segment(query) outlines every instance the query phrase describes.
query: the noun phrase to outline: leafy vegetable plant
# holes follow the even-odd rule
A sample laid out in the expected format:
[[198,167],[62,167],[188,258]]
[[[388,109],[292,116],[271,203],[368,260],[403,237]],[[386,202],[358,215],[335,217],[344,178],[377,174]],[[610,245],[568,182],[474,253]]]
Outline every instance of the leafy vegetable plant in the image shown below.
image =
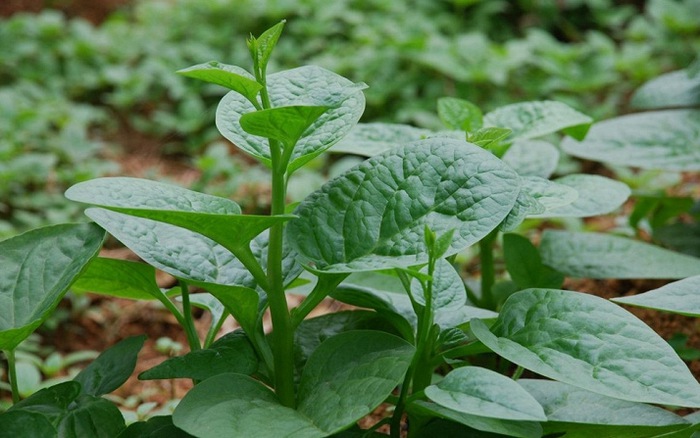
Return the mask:
[[[253,70],[211,62],[191,67],[179,73],[229,88],[217,111],[217,126],[225,137],[271,170],[272,202],[270,215],[244,215],[234,201],[152,181],[128,178],[101,178],[77,184],[65,193],[69,199],[92,205],[85,211],[94,224],[59,226],[36,230],[0,243],[4,271],[0,279],[1,307],[0,346],[6,351],[12,380],[15,346],[45,319],[67,287],[136,299],[157,299],[175,315],[187,334],[191,352],[170,359],[138,376],[143,379],[189,378],[196,384],[171,415],[124,426],[114,420],[119,436],[274,437],[377,436],[385,424],[396,438],[407,424],[409,436],[590,436],[593,432],[624,436],[691,436],[698,422],[648,404],[700,407],[700,387],[673,349],[638,319],[613,303],[588,295],[556,289],[560,279],[535,258],[528,240],[507,234],[506,262],[517,289],[495,311],[473,306],[452,259],[475,243],[482,247],[482,269],[492,285],[493,260],[487,256],[496,232],[511,230],[526,216],[596,210],[596,199],[579,197],[597,183],[581,178],[551,182],[542,168],[535,177],[522,170],[524,151],[516,148],[551,149],[530,139],[563,129],[581,138],[590,119],[559,103],[537,102],[498,110],[484,116],[460,102],[446,122],[461,132],[441,133],[396,143],[322,186],[297,206],[286,205],[286,185],[293,174],[349,134],[363,113],[364,87],[324,69],[310,66],[268,74],[267,65],[285,24],[280,23],[248,42]],[[119,363],[120,350],[108,351],[73,382],[19,402],[0,418],[10,429],[31,420],[42,436],[67,436],[96,424],[97,408],[75,410],[82,390],[93,404],[121,380],[103,363]],[[95,258],[105,230],[121,241],[147,263]],[[307,317],[329,295],[364,309]],[[212,313],[212,326],[203,341],[193,327],[192,306],[201,306]],[[363,431],[356,423],[383,403],[393,404],[392,414]],[[175,276],[180,283],[174,290],[161,290],[155,283],[156,268]],[[215,339],[222,319],[231,313],[242,329]],[[479,366],[484,354],[500,356],[503,372]],[[306,294],[304,302],[290,311],[285,298],[288,291]],[[549,380],[518,379],[524,368]],[[273,332],[263,332],[262,318],[269,310]],[[626,199],[627,191],[611,194]]]

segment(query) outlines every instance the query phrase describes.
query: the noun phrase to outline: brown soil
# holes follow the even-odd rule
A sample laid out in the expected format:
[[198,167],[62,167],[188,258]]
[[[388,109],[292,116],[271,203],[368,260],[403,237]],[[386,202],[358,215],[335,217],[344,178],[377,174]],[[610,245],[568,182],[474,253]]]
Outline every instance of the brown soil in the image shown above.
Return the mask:
[[81,17],[95,24],[99,24],[103,21],[113,12],[133,4],[133,0],[2,0],[0,3],[0,17],[8,17],[17,13],[26,12],[36,13],[48,8],[63,11],[67,17]]

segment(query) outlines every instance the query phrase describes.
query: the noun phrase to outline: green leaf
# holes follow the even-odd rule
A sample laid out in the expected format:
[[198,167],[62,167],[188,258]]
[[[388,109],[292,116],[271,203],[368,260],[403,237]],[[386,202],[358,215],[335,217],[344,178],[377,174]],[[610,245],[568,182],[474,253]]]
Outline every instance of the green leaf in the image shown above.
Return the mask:
[[623,400],[679,406],[700,407],[700,385],[670,346],[649,327],[630,313],[606,300],[589,294],[551,289],[529,289],[514,294],[505,302],[496,322],[490,329],[481,321],[473,320],[470,327],[477,338],[493,351],[508,360],[541,375],[600,394]]
[[325,112],[330,108],[319,106],[286,106],[257,111],[245,114],[240,118],[241,127],[250,134],[273,139],[281,141],[286,148],[293,148],[299,139],[308,128]]
[[545,218],[556,217],[587,217],[610,213],[621,206],[629,197],[631,192],[628,186],[612,179],[596,175],[575,174],[556,179],[554,183],[572,188],[578,192],[578,198],[568,204],[548,209],[541,213],[531,215],[527,217]]
[[[435,271],[433,275],[432,298],[432,308],[447,312],[457,310],[463,307],[466,303],[466,290],[462,279],[451,263],[444,259],[437,259],[435,267]],[[418,280],[414,279],[411,283],[411,294],[414,300],[420,305],[425,306],[425,300],[423,288]],[[427,274],[429,269],[425,266],[420,272]]]
[[676,110],[659,111],[628,115],[611,119],[597,123],[593,126],[584,141],[579,142],[566,138],[562,145],[566,152],[576,157],[624,166],[674,171],[696,171],[700,169],[700,110],[690,110],[680,109]]
[[695,107],[700,106],[700,75],[692,76],[689,70],[680,70],[662,75],[649,81],[636,90],[630,101],[630,107],[638,109],[649,109]]
[[61,438],[84,437],[107,438],[112,438],[120,434],[126,428],[123,416],[117,407],[111,402],[103,398],[87,395],[83,395],[74,402],[62,418],[58,426],[58,436]]
[[501,107],[485,115],[483,121],[485,127],[498,127],[512,129],[512,139],[530,139],[561,131],[577,139],[581,139],[585,136],[593,120],[589,117],[560,102],[552,101],[534,101],[513,104]]
[[509,233],[503,235],[503,245],[504,257],[507,271],[520,289],[537,287],[542,288],[560,288],[564,280],[564,276],[550,267],[543,264],[537,249],[527,238],[516,234]]
[[547,417],[539,403],[515,381],[492,370],[471,366],[466,366],[454,370],[447,374],[439,383],[427,387],[424,392],[430,400],[443,407],[467,414],[509,420],[538,421],[546,421]]
[[534,176],[547,179],[554,173],[559,161],[559,151],[553,144],[540,140],[519,140],[514,142],[502,157],[503,161],[514,169],[520,176]]
[[257,94],[263,88],[252,75],[242,68],[236,66],[223,64],[216,61],[209,61],[211,62],[196,65],[188,68],[177,71],[178,74],[211,83],[219,85],[232,90],[242,95],[251,102],[257,102]]
[[266,68],[273,50],[283,30],[286,21],[282,19],[282,21],[263,32],[258,38],[250,37],[247,43],[255,64],[258,69],[261,77],[265,75]]
[[46,417],[40,413],[36,412],[18,410],[0,414],[0,429],[5,436],[10,437],[33,437],[50,438],[58,436],[58,431]]
[[545,264],[568,276],[586,278],[643,278],[678,279],[700,274],[700,259],[677,253],[649,244],[621,237],[598,233],[571,232],[548,230],[544,234],[539,248],[542,259]]
[[448,129],[460,130],[468,132],[472,132],[481,128],[483,116],[481,110],[471,102],[461,99],[449,97],[438,98],[437,109],[439,118]]
[[[289,168],[290,174],[343,138],[357,122],[364,111],[365,101],[362,91],[364,84],[355,84],[348,80],[327,70],[314,66],[306,66],[269,75],[267,81],[272,107],[309,106],[327,107],[331,108],[324,113],[309,127],[296,145],[292,153]],[[240,122],[242,115],[255,111],[255,107],[239,94],[232,92],[223,97],[217,109],[216,123],[221,134],[237,146],[269,167],[271,162],[269,144],[266,138],[250,134],[241,127]]]
[[624,297],[614,298],[611,300],[617,303],[681,314],[682,315],[694,317],[700,317],[700,295],[697,293],[700,288],[700,275],[680,280],[641,294]]
[[522,186],[514,205],[512,209],[504,220],[499,226],[499,231],[506,232],[510,232],[515,230],[530,215],[541,213],[545,211],[545,207],[539,203],[526,187]]
[[117,259],[112,259],[97,257],[91,261],[87,268],[70,288],[74,291],[95,293],[136,300],[152,300],[162,293],[156,282],[156,272],[153,267],[143,263]]
[[[498,437],[503,436],[509,436],[523,438],[541,438],[544,431],[538,422],[526,421],[518,421],[499,419],[468,414],[443,407],[434,403],[421,401],[417,401],[408,405],[407,409],[410,414],[440,418],[453,421],[483,432],[499,434]],[[487,435],[490,438],[494,436]]]
[[245,437],[268,438],[276,438],[293,435],[306,438],[326,437],[328,433],[315,426],[311,421],[296,410],[282,406],[277,397],[268,387],[250,377],[240,374],[228,373],[215,376],[200,383],[188,392],[178,405],[173,414],[173,424],[186,432],[201,438]]
[[[220,320],[228,315],[222,303],[211,294],[207,293],[190,293],[189,298],[192,306],[208,311],[211,315],[211,319],[210,326],[214,327],[218,325]],[[178,301],[182,301],[182,296],[177,296]]]
[[415,349],[402,339],[386,333],[374,331],[352,331],[340,334],[328,339],[318,347],[306,363],[299,386],[298,399],[298,411],[313,422],[319,428],[329,433],[339,432],[370,413],[386,399],[403,379],[412,359]]
[[540,212],[539,207],[534,211],[538,212],[527,216],[537,216],[546,215],[550,212],[569,206],[579,199],[579,191],[568,185],[538,177],[530,176],[521,177],[522,190],[526,191],[536,202],[545,209]]
[[491,154],[478,147],[461,141],[444,138],[434,138],[408,144],[370,159],[328,183],[308,197],[296,210],[299,218],[290,222],[287,229],[291,245],[308,263],[313,263],[316,269],[332,272],[351,272],[417,265],[427,261],[423,239],[423,230],[426,224],[438,235],[454,229],[455,233],[448,255],[452,255],[475,243],[500,224],[513,207],[519,191],[519,177],[512,170]]
[[499,157],[503,156],[510,144],[510,141],[506,141],[512,132],[509,128],[489,127],[480,129],[474,133],[470,133],[467,137],[468,141],[494,153],[495,155]]
[[120,387],[130,376],[133,372],[136,364],[137,356],[144,344],[146,336],[144,335],[127,338],[123,340],[101,353],[99,357],[92,362],[77,375],[73,380],[80,383],[82,387],[82,393],[94,396],[99,396],[110,393]]
[[242,332],[232,332],[215,341],[208,349],[196,350],[181,356],[169,358],[160,364],[139,374],[139,380],[183,378],[202,380],[224,373],[234,373],[250,375],[258,370],[258,362],[256,354],[247,337]]
[[293,217],[288,215],[274,216],[257,216],[240,214],[240,207],[235,203],[227,199],[192,191],[168,184],[143,179],[117,177],[96,179],[73,185],[66,193],[66,197],[72,200],[103,207],[115,211],[135,216],[167,223],[178,226],[203,235],[221,244],[238,257],[242,257],[247,252],[250,241],[262,232],[275,224],[289,220]]
[[605,436],[619,438],[636,438],[644,436],[654,436],[688,427],[689,423],[679,416],[662,408],[608,397],[558,382],[543,380],[522,379],[517,382],[542,405],[547,416],[547,422],[543,424],[546,434],[566,433],[565,437],[578,438],[586,438],[594,436]]
[[12,350],[25,339],[42,323],[48,318],[70,286],[85,268],[89,261],[97,255],[105,236],[104,231],[94,224],[65,224],[36,229],[12,238],[0,242],[0,322],[0,349]]
[[374,156],[405,143],[419,140],[427,137],[434,133],[429,130],[417,128],[409,125],[399,124],[381,123],[377,122],[375,123],[359,123],[352,128],[346,136],[332,147],[328,151],[334,153],[353,154],[368,157]]
[[172,420],[172,416],[158,416],[150,418],[147,422],[137,422],[132,424],[116,438],[189,438],[193,436],[174,426]]
[[255,329],[261,304],[261,299],[260,295],[257,291],[247,287],[225,285],[203,282],[193,282],[192,284],[203,288],[213,295],[236,320],[239,324],[246,332],[251,333],[255,331]]

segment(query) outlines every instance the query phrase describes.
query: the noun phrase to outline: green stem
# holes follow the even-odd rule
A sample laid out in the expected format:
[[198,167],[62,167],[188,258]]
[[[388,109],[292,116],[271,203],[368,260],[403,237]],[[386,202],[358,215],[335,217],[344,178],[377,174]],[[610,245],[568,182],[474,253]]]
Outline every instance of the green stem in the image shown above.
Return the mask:
[[201,344],[194,325],[191,306],[190,302],[188,285],[184,281],[180,280],[179,285],[180,285],[183,309],[183,317],[184,327],[190,348],[191,351],[193,351],[201,349]]
[[495,310],[497,304],[493,292],[493,286],[495,282],[494,255],[494,244],[498,231],[496,229],[479,242],[481,267],[481,298],[480,302],[481,306],[488,309]]
[[401,421],[405,410],[406,402],[413,374],[414,365],[412,363],[407,372],[402,383],[399,398],[396,404],[394,412],[391,419],[390,432],[391,438],[400,438],[401,432]]
[[13,405],[20,401],[19,387],[18,389],[16,363],[15,352],[14,348],[9,350],[4,350],[7,359],[8,365],[8,375],[11,387]]
[[267,292],[269,287],[268,283],[268,279],[266,274],[250,248],[248,244],[243,247],[233,252],[236,257],[246,268],[251,274],[260,287]]
[[321,301],[328,296],[330,292],[342,282],[350,274],[325,274],[319,276],[317,282],[312,291],[292,313],[292,323],[295,329],[312,310],[316,308]]
[[211,325],[208,331],[203,344],[203,348],[209,348],[214,341],[217,333],[218,333],[222,326],[224,321],[228,315],[228,312],[224,312],[221,317],[216,324]]

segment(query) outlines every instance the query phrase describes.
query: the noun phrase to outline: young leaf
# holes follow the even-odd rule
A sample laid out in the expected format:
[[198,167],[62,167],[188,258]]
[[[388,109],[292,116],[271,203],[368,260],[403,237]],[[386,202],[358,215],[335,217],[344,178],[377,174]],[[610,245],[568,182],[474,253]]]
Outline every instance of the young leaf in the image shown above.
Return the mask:
[[181,356],[170,358],[156,366],[139,374],[139,380],[184,378],[204,380],[217,375],[227,373],[234,373],[250,375],[258,370],[258,361],[254,350],[248,339],[242,332],[232,332],[215,341],[208,349],[196,350]]
[[585,140],[578,142],[567,138],[562,144],[564,151],[576,157],[624,166],[631,166],[646,169],[656,169],[674,171],[695,171],[700,170],[700,110],[690,110],[681,109],[677,110],[659,111],[628,115],[607,120],[594,124]]
[[503,156],[502,160],[516,171],[520,176],[533,176],[548,179],[556,169],[559,161],[559,151],[553,144],[540,140],[518,140],[513,143]]
[[[444,259],[437,259],[435,267],[435,271],[433,275],[432,302],[432,308],[435,310],[439,309],[446,312],[457,310],[463,307],[466,303],[466,293],[463,281],[459,274],[452,265]],[[425,306],[424,292],[420,282],[414,279],[411,283],[411,294],[414,300],[419,304]],[[427,266],[420,271],[427,274]]]
[[589,117],[560,102],[552,101],[534,101],[513,104],[501,107],[485,115],[483,121],[484,127],[500,127],[512,130],[511,139],[530,139],[561,131],[577,139],[581,139],[585,136],[593,120]]
[[605,234],[547,230],[544,234],[539,248],[542,259],[545,264],[568,276],[586,278],[645,278],[678,279],[700,274],[700,259],[677,253],[647,243]]
[[263,88],[252,75],[245,70],[236,66],[223,64],[216,61],[211,61],[207,63],[201,64],[177,71],[181,75],[216,84],[232,90],[244,96],[248,101],[257,103],[257,94]]
[[267,65],[273,50],[283,30],[286,21],[282,20],[281,22],[268,29],[257,38],[252,37],[252,35],[248,41],[248,46],[253,57],[254,63],[260,72],[260,76],[264,76],[266,71]]
[[443,407],[467,414],[509,420],[538,421],[546,421],[547,419],[541,405],[515,381],[503,375],[489,369],[472,366],[466,366],[454,370],[447,374],[439,383],[426,387],[425,393],[429,400]]
[[[523,438],[539,438],[543,436],[543,430],[538,422],[530,421],[518,421],[492,418],[468,414],[447,408],[434,403],[421,401],[417,401],[408,405],[407,410],[410,414],[431,417],[435,417],[450,420],[489,434],[484,436],[484,438],[492,438],[505,436]],[[470,430],[470,435],[457,435],[460,436],[470,436],[474,435]],[[476,435],[478,438],[482,435]]]
[[52,312],[73,282],[85,268],[90,260],[97,255],[105,236],[104,231],[94,224],[65,224],[40,228],[0,242],[0,322],[0,349],[12,350],[36,329]]
[[144,335],[127,338],[123,340],[101,353],[99,357],[92,362],[77,375],[73,380],[80,383],[82,388],[82,394],[97,396],[110,393],[120,387],[128,378],[133,373],[136,363],[137,356],[144,344],[146,336]]
[[551,289],[529,289],[514,294],[506,301],[496,322],[490,329],[481,321],[473,320],[470,327],[477,338],[493,351],[510,361],[544,376],[600,394],[623,400],[680,406],[700,407],[700,385],[670,346],[649,327],[630,313],[604,299],[589,294]]
[[156,272],[153,267],[143,263],[125,260],[97,257],[91,261],[87,268],[72,286],[71,290],[79,292],[88,292],[136,300],[151,300],[162,294],[156,282]]
[[490,127],[488,128],[483,128],[473,133],[468,134],[467,139],[468,141],[494,153],[495,155],[499,157],[503,156],[510,144],[510,142],[506,140],[512,132],[509,128]]
[[[322,68],[313,66],[306,66],[269,75],[267,81],[272,107],[307,106],[329,107],[330,109],[324,113],[306,130],[292,152],[289,168],[290,174],[332,146],[347,134],[357,122],[364,111],[365,101],[362,91],[364,84],[355,84],[345,78]],[[269,145],[266,138],[249,134],[240,126],[241,115],[255,111],[255,107],[238,93],[228,93],[221,101],[217,109],[216,124],[221,134],[245,152],[260,160],[263,164],[270,166],[271,161]]]
[[290,431],[299,437],[310,438],[323,438],[329,433],[319,428],[309,419],[296,410],[283,406],[273,392],[263,384],[245,375],[230,373],[215,376],[200,383],[187,393],[175,410],[173,416],[173,425],[200,438],[242,437],[277,438],[290,435]]
[[690,424],[681,417],[667,410],[657,407],[608,397],[555,381],[527,379],[521,379],[517,382],[541,404],[547,416],[547,422],[542,424],[546,434],[555,434],[565,432],[567,437],[580,438],[595,436],[606,436],[618,438],[636,438],[644,436],[655,436],[676,430],[687,428]]
[[468,101],[461,99],[449,97],[438,98],[437,109],[439,118],[448,129],[459,130],[471,132],[481,129],[483,116],[481,110],[475,105]]
[[432,138],[409,144],[369,159],[336,179],[330,181],[300,204],[296,211],[299,217],[288,225],[288,237],[293,248],[309,263],[313,263],[316,269],[332,272],[352,272],[418,265],[427,261],[422,234],[426,224],[439,235],[454,229],[454,238],[447,255],[455,254],[479,240],[500,224],[512,208],[520,190],[517,174],[491,154],[478,147],[461,141],[444,138]]
[[434,133],[429,130],[417,128],[409,125],[382,123],[359,123],[353,127],[345,137],[328,150],[328,152],[359,155],[369,157],[376,155],[403,144],[419,140],[427,137]]
[[693,276],[666,285],[659,288],[641,294],[625,297],[613,298],[612,301],[623,304],[675,313],[693,317],[700,317],[700,296],[697,291],[700,290],[700,276]]
[[315,351],[306,363],[299,386],[299,398],[298,411],[321,429],[329,433],[339,432],[371,412],[389,396],[394,389],[403,379],[415,351],[414,347],[398,337],[378,331],[352,331],[339,334],[323,342]]
[[567,186],[578,192],[578,196],[573,202],[553,208],[547,209],[541,213],[531,215],[527,217],[547,218],[554,217],[587,217],[610,213],[621,206],[629,197],[631,192],[628,186],[615,180],[597,175],[576,174],[558,178],[552,182],[562,186]]
[[281,141],[285,148],[293,148],[299,139],[308,128],[325,112],[330,108],[322,106],[285,106],[281,107],[257,111],[242,115],[240,119],[240,124],[243,130],[250,134],[262,137],[269,138]]
[[561,288],[565,276],[542,263],[538,250],[528,239],[516,234],[508,233],[503,235],[503,245],[504,257],[507,271],[520,289],[524,289],[536,287],[543,288]]
[[659,76],[644,84],[635,92],[630,101],[630,107],[638,109],[652,109],[669,108],[696,107],[700,105],[700,75],[692,76],[689,70],[680,70]]

